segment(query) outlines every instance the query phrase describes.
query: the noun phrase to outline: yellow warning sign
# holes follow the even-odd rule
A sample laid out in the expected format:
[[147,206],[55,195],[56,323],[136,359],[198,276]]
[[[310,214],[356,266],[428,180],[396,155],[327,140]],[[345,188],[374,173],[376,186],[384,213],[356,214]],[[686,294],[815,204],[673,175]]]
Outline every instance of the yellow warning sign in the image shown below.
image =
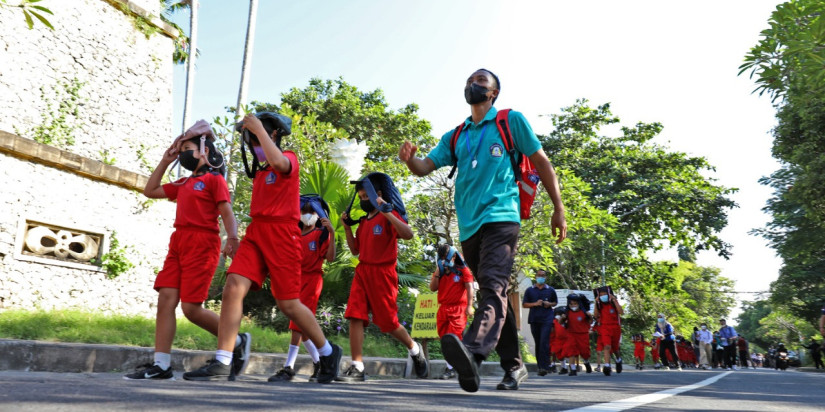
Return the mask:
[[415,304],[413,323],[411,337],[416,338],[438,338],[437,322],[436,317],[439,305],[437,299],[437,293],[422,293],[417,296]]

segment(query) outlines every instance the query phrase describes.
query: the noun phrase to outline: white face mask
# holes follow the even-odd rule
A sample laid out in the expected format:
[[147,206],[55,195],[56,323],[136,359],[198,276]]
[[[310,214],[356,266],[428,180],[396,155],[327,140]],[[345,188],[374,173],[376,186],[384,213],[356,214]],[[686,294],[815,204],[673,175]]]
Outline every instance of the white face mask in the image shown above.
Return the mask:
[[316,215],[312,213],[307,213],[309,214],[302,214],[301,217],[301,221],[304,225],[306,227],[314,227],[317,220],[317,215]]
[[572,311],[578,311],[579,309],[579,307],[577,306],[571,306],[570,309]]
[[704,330],[702,331],[707,330],[707,326],[703,326],[705,325],[701,326],[701,329]]

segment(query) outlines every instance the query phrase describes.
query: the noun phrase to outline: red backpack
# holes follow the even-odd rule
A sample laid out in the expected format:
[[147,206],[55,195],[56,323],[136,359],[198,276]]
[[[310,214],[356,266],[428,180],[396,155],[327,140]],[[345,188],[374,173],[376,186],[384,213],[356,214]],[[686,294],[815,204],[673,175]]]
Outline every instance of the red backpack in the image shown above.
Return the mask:
[[[538,183],[540,179],[536,169],[532,163],[526,155],[518,153],[513,142],[508,116],[511,109],[504,109],[497,112],[495,123],[499,131],[515,175],[515,182],[519,188],[520,214],[521,219],[529,219],[532,205],[536,196]],[[453,161],[453,167],[448,177],[452,178],[457,168],[457,158],[455,152],[456,143],[464,127],[465,123],[463,122],[458,125],[454,131],[450,141],[450,148]]]

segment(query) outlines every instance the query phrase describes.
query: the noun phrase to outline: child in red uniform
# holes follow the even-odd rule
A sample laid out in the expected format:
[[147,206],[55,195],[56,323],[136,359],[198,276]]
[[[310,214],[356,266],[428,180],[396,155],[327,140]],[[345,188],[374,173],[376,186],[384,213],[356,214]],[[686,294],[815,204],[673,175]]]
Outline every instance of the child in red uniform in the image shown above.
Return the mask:
[[[464,331],[468,317],[473,314],[473,275],[464,262],[463,258],[453,246],[442,244],[437,251],[437,267],[432,276],[429,287],[431,291],[438,291],[438,300],[437,325],[439,338],[449,333],[459,336],[463,336]],[[451,365],[447,363],[446,370],[440,378],[444,380],[454,378],[456,373]]]
[[[179,301],[184,315],[193,323],[213,334],[218,335],[218,315],[202,307],[202,303],[208,297],[208,290],[219,261],[221,242],[217,218],[220,213],[228,237],[222,252],[229,257],[233,256],[238,247],[237,226],[232,210],[227,184],[221,173],[225,168],[222,155],[216,150],[212,142],[214,138],[207,122],[201,120],[180,137],[175,142],[165,153],[146,184],[144,195],[150,198],[166,198],[177,202],[175,228],[170,240],[168,253],[162,269],[155,280],[154,287],[158,292],[158,301],[156,319],[154,363],[145,365],[135,372],[124,376],[125,379],[174,379],[171,363],[171,349],[176,329],[175,311]],[[168,167],[178,157],[181,165],[192,172],[192,176],[161,186],[161,180]]]
[[[323,271],[322,266],[325,259],[329,262],[335,261],[336,249],[334,234],[334,229],[329,219],[329,208],[319,195],[301,195],[301,219],[300,226],[302,233],[302,255],[301,293],[300,301],[309,308],[312,313],[316,312],[319,298],[323,287]],[[285,381],[291,381],[295,374],[294,366],[299,350],[298,343],[302,340],[305,347],[313,361],[313,373],[309,379],[310,383],[316,381],[320,368],[318,351],[308,336],[303,335],[299,327],[292,320],[288,326],[292,331],[291,340],[284,367],[269,379],[270,382]]]
[[[559,360],[561,364],[559,374],[568,374],[566,356],[564,350],[568,337],[568,333],[566,328],[567,320],[567,316],[566,307],[561,307],[554,310],[555,313],[554,326],[551,332],[550,349],[551,354],[555,360]],[[551,372],[556,372],[554,364],[551,368]]]
[[651,348],[650,350],[652,359],[654,363],[654,369],[660,369],[662,366],[659,351],[659,349],[661,338],[660,336],[655,336],[658,334],[654,334],[652,338],[651,344]]
[[[243,300],[249,289],[260,289],[268,275],[272,293],[280,310],[300,327],[319,350],[320,362],[319,383],[330,383],[337,374],[342,352],[340,347],[327,341],[313,313],[299,300],[301,288],[301,251],[299,189],[299,165],[294,152],[280,150],[281,137],[290,134],[291,119],[281,115],[266,112],[244,116],[243,123],[236,126],[253,152],[253,169],[246,174],[254,179],[250,206],[251,223],[229,268],[223,294],[216,357],[201,368],[184,374],[184,380],[214,380],[224,378],[234,379],[236,372],[230,352],[242,318]],[[266,160],[266,165],[259,164],[258,159]]]
[[652,345],[646,341],[645,342],[643,335],[639,334],[634,336],[634,357],[636,364],[636,369],[642,370],[646,358],[645,347],[649,347]]
[[567,308],[567,327],[568,337],[564,351],[570,368],[569,376],[576,376],[579,362],[579,356],[583,358],[587,373],[591,373],[592,371],[589,361],[591,354],[589,333],[591,325],[591,317],[582,304],[581,297],[575,293],[567,296],[568,301]]
[[[372,173],[355,184],[361,207],[368,214],[357,222],[350,219],[348,211],[342,214],[347,243],[352,253],[360,258],[356,268],[344,317],[350,320],[350,340],[352,364],[337,380],[347,382],[360,382],[366,379],[362,355],[364,332],[372,312],[372,320],[384,333],[388,333],[407,347],[414,364],[416,374],[420,379],[428,376],[428,364],[420,345],[411,338],[406,329],[398,322],[397,311],[398,276],[396,270],[398,245],[396,239],[411,239],[414,235],[405,218],[406,213],[400,195],[389,177],[382,173]],[[360,224],[354,236],[351,227],[356,224]],[[384,200],[385,195],[390,202]]]
[[616,354],[616,372],[621,374],[622,368],[622,360],[620,352],[621,334],[621,325],[620,316],[624,312],[616,297],[611,292],[609,286],[597,289],[596,311],[593,311],[598,324],[598,338],[596,351],[603,353],[603,360],[602,371],[606,377],[611,374],[610,358],[611,354]]

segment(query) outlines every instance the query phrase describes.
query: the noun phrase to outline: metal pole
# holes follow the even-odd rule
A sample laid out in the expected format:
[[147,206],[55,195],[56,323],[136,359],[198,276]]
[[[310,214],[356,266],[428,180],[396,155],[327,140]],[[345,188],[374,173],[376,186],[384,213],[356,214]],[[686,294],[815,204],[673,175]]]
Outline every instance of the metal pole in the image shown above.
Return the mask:
[[[198,15],[199,0],[191,0],[190,7],[190,35],[189,48],[187,60],[187,70],[183,116],[182,123],[182,133],[185,132],[190,119],[192,99],[194,90],[195,64],[197,49]],[[178,163],[177,170],[177,175],[179,179],[181,175],[181,167]]]

